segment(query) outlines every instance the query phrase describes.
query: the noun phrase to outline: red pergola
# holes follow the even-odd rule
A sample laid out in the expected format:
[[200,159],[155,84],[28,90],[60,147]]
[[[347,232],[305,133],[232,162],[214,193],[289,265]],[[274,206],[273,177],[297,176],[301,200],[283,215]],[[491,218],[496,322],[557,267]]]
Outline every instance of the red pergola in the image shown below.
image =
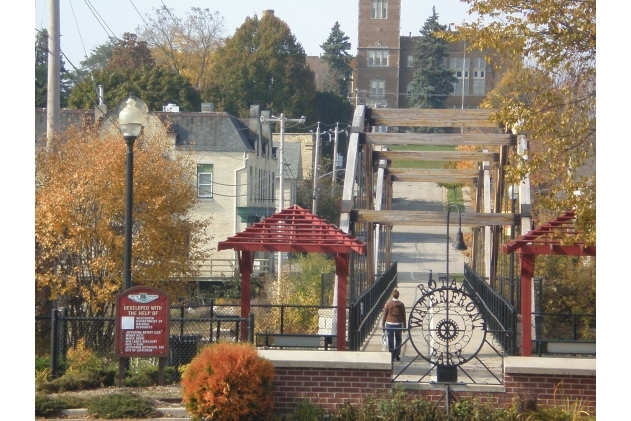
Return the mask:
[[254,252],[259,251],[307,253],[334,253],[338,280],[337,293],[338,300],[337,307],[337,350],[342,351],[346,349],[346,312],[347,282],[350,250],[354,251],[360,254],[366,254],[366,244],[345,233],[338,228],[324,221],[301,207],[295,205],[279,212],[257,223],[232,237],[218,243],[218,251],[230,249],[237,251],[241,280],[241,317],[246,318],[250,311],[250,301],[251,279]]
[[596,256],[596,246],[587,246],[582,242],[578,242],[568,245],[562,243],[562,239],[568,235],[575,235],[579,233],[575,228],[574,223],[576,216],[575,212],[568,211],[549,222],[509,242],[502,246],[502,252],[506,254],[514,252],[519,253],[520,263],[521,291],[522,335],[522,356],[531,356],[532,348],[532,326],[531,313],[532,299],[531,292],[535,261],[536,255]]

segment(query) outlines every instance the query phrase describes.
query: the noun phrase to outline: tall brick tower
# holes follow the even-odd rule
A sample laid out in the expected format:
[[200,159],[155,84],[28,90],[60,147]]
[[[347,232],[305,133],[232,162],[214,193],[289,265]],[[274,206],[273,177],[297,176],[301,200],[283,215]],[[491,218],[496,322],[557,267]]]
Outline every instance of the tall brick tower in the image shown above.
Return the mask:
[[[415,42],[421,38],[418,34],[400,35],[401,6],[402,0],[359,0],[358,17],[358,40],[356,70],[354,76],[352,98],[352,104],[366,104],[374,107],[409,108],[409,97],[410,87],[416,67],[414,62]],[[449,44],[444,66],[453,71],[458,80],[454,85],[454,91],[447,98],[444,105],[448,108],[477,108],[494,84],[494,78],[499,77],[485,61],[485,56],[489,52],[464,52],[465,47],[462,42]],[[422,28],[425,18],[419,17],[418,28]]]
[[357,67],[355,87],[357,91],[352,93],[360,104],[367,104],[378,107],[386,106],[398,109],[400,48],[400,28],[401,0],[359,0]]

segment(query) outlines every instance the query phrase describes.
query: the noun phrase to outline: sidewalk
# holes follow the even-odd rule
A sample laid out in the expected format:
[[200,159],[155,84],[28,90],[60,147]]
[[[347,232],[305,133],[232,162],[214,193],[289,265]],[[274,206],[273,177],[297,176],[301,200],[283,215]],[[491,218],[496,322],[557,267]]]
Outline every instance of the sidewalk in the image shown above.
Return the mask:
[[[462,273],[464,265],[469,260],[461,253],[450,247],[455,240],[457,227],[450,227],[449,238],[447,242],[446,223],[444,226],[422,227],[392,227],[392,260],[398,263],[397,288],[400,292],[400,300],[405,304],[407,316],[421,295],[421,291],[417,288],[419,284],[427,285],[431,271],[433,280],[438,282],[439,274],[446,272],[446,253],[449,246],[449,274]],[[433,183],[395,183],[393,194],[393,209],[402,210],[413,210],[437,212],[446,212],[446,195],[443,188]],[[409,341],[403,345],[401,352],[401,363],[393,364],[393,376],[400,375],[396,381],[406,381],[417,382],[420,374],[427,372],[430,366],[418,353]],[[493,374],[500,375],[502,371],[502,360],[489,345],[485,344],[479,351],[478,356],[486,366],[492,370],[493,375],[476,359],[466,363],[467,369],[472,371],[476,384],[495,383]],[[381,334],[381,314],[362,351],[382,352]],[[473,212],[468,191],[464,191],[465,212]],[[481,336],[472,338],[472,342],[481,341]],[[406,367],[415,358],[414,366]],[[492,341],[488,333],[485,339]],[[408,335],[405,331],[403,341]],[[429,382],[430,377],[423,379]]]

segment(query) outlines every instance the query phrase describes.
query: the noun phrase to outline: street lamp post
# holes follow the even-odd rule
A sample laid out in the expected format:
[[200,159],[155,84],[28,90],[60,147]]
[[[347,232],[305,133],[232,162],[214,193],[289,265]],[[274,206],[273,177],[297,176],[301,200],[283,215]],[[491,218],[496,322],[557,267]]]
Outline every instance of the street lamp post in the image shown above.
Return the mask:
[[120,129],[127,145],[126,162],[126,186],[125,209],[125,233],[124,256],[124,290],[128,289],[132,287],[131,267],[132,245],[132,219],[133,197],[133,149],[134,143],[140,133],[144,119],[144,113],[146,106],[141,100],[131,95],[125,102],[125,106],[119,113],[118,120]]
[[447,221],[447,231],[446,264],[446,278],[449,283],[449,227],[451,207],[455,207],[458,211],[459,221],[458,231],[456,235],[456,241],[453,245],[454,250],[463,251],[468,249],[463,239],[463,235],[461,229],[461,212],[459,206],[455,204],[448,204]]
[[[510,256],[509,273],[510,278],[509,289],[510,299],[510,303],[513,307],[515,305],[514,292],[514,251]],[[515,203],[519,196],[518,187],[513,183],[509,188],[509,194],[511,201],[511,213],[514,214],[515,212]],[[515,224],[513,223],[511,230],[511,240],[514,240],[515,236]]]

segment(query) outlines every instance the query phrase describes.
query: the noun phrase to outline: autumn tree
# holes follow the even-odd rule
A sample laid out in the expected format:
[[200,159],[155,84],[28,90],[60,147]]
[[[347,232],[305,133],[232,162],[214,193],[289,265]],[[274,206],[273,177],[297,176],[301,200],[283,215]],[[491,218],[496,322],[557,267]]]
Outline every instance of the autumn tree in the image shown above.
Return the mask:
[[447,29],[438,22],[438,15],[433,7],[433,14],[426,21],[420,31],[421,36],[419,40],[415,42],[415,69],[410,87],[411,91],[409,100],[411,108],[444,108],[444,104],[449,94],[453,92],[453,83],[458,82],[453,72],[443,66],[444,59],[448,57],[447,50],[448,44],[444,39],[438,38],[436,34]]
[[328,65],[328,70],[324,77],[323,83],[324,91],[329,91],[334,92],[343,97],[348,96],[352,74],[352,69],[350,65],[352,57],[348,52],[351,48],[351,44],[347,35],[342,31],[338,22],[336,21],[326,41],[320,46],[324,52],[319,59]]
[[225,19],[217,12],[212,12],[207,8],[192,7],[185,18],[178,17],[173,10],[168,8],[164,4],[159,8],[153,8],[153,14],[145,14],[144,24],[138,27],[139,38],[146,42],[151,50],[157,63],[165,65],[178,75],[186,76],[196,89],[201,89],[208,81],[208,71],[214,51],[223,44],[225,28]]
[[[47,107],[48,83],[48,43],[49,37],[47,29],[42,29],[36,34],[35,49],[35,107]],[[65,61],[60,57],[60,107],[67,107],[68,96],[71,86],[71,78],[68,72],[65,68]]]
[[138,39],[137,34],[125,32],[122,39],[116,41],[112,54],[105,68],[110,70],[119,69],[132,69],[151,68],[155,66],[155,62],[153,58],[146,42]]
[[262,107],[285,113],[289,117],[299,117],[305,113],[315,93],[315,76],[306,63],[306,55],[302,46],[297,40],[286,23],[274,15],[266,14],[260,19],[256,16],[247,18],[232,37],[226,39],[224,46],[217,49],[210,74],[210,85],[202,90],[203,101],[214,103],[217,109],[222,110],[236,116],[245,117],[249,116],[249,106],[258,101]]
[[[120,292],[123,285],[124,214],[126,167],[125,160],[126,146],[121,134],[108,134],[101,137],[97,127],[86,125],[82,127],[73,127],[55,139],[56,146],[52,151],[38,150],[36,155],[35,228],[35,285],[38,292],[36,307],[39,311],[52,301],[69,308],[70,314],[94,317],[112,316],[115,295]],[[149,285],[165,290],[173,299],[187,293],[186,287],[199,271],[196,262],[206,257],[199,246],[207,241],[205,230],[208,222],[195,220],[190,213],[196,202],[195,167],[188,154],[171,154],[170,143],[165,128],[160,125],[143,133],[136,143],[134,161],[132,273],[134,285]]]
[[[534,2],[523,0],[470,0],[470,12],[480,15],[477,21],[456,26],[456,31],[445,35],[448,40],[466,40],[471,49],[495,51],[509,65],[498,85],[488,96],[483,105],[493,110],[491,118],[506,128],[528,136],[530,147],[528,159],[520,156],[511,156],[507,175],[510,181],[518,181],[529,173],[536,195],[534,205],[550,211],[577,210],[577,227],[583,231],[581,237],[589,243],[595,243],[596,186],[595,182],[596,100],[596,0],[545,0]],[[487,24],[486,18],[495,20]]]

